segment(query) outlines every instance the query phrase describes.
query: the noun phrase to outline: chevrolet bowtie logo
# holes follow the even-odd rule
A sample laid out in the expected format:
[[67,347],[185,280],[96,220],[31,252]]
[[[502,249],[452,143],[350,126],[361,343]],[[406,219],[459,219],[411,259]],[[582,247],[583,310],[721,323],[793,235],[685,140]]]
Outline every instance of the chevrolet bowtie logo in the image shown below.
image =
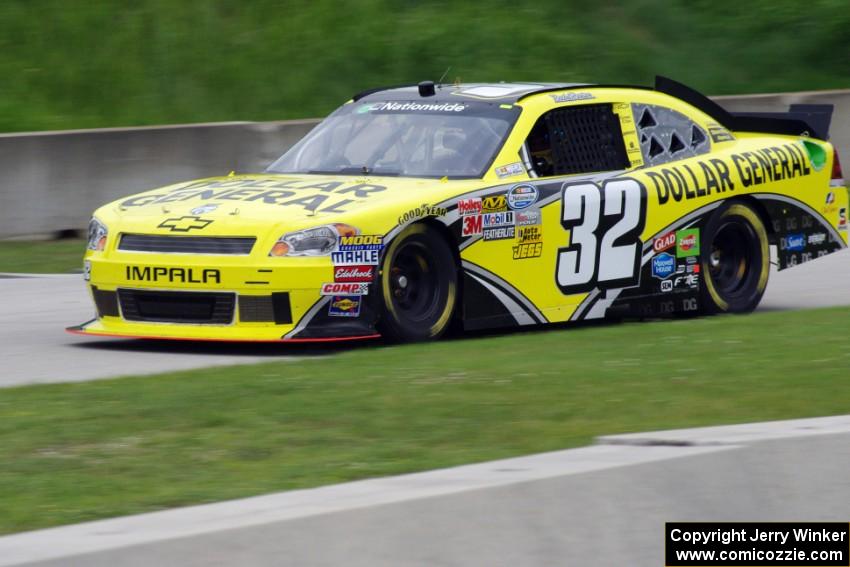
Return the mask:
[[157,228],[167,228],[174,232],[187,232],[194,229],[203,229],[214,221],[203,219],[197,216],[183,216],[179,218],[166,219]]

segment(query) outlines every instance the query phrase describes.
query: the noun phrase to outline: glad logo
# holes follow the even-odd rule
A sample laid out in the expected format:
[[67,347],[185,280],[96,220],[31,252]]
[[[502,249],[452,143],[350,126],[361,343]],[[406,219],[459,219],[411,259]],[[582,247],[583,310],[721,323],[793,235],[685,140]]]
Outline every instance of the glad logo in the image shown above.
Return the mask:
[[480,198],[470,198],[468,199],[462,199],[458,200],[458,211],[459,215],[464,216],[474,214],[480,214],[482,209],[482,203]]
[[670,232],[656,238],[653,243],[653,248],[655,252],[662,252],[671,248],[676,244],[676,236],[674,232]]
[[339,266],[334,269],[334,282],[370,282],[373,280],[374,266],[363,265],[359,266]]
[[353,296],[368,295],[368,284],[364,283],[355,283],[336,282],[332,283],[326,283],[321,286],[321,295]]

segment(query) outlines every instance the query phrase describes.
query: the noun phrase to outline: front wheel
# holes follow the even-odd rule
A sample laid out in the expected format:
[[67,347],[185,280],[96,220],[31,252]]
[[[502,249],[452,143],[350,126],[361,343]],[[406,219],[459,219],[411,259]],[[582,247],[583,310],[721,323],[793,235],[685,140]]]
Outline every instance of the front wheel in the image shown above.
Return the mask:
[[457,302],[458,277],[456,263],[448,243],[438,232],[424,224],[418,223],[410,226],[391,243],[385,253],[380,285],[383,307],[378,329],[384,337],[394,342],[411,342],[438,338],[448,329],[452,321]]
[[769,274],[769,258],[768,237],[763,221],[753,209],[741,202],[725,205],[713,215],[705,228],[700,260],[704,284],[701,291],[703,310],[708,313],[745,313],[754,310],[759,303],[765,291]]

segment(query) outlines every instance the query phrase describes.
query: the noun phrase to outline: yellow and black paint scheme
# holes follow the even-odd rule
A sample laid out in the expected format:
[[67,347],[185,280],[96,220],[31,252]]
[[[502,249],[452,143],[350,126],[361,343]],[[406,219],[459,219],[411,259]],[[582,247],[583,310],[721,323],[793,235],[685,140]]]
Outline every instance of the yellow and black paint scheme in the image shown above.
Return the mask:
[[[86,273],[97,310],[96,319],[68,330],[85,334],[199,340],[266,341],[355,339],[375,336],[389,294],[378,263],[368,277],[366,294],[348,300],[321,293],[325,283],[339,281],[331,256],[270,256],[282,234],[336,223],[355,228],[359,235],[382,235],[381,259],[411,226],[434,226],[456,252],[459,285],[451,290],[457,316],[465,329],[555,323],[618,315],[655,316],[699,309],[705,280],[692,253],[678,250],[680,238],[699,248],[699,232],[721,207],[736,206],[760,228],[763,245],[776,245],[780,270],[847,247],[848,190],[832,177],[834,152],[830,143],[812,132],[760,127],[764,122],[722,123],[711,105],[661,89],[581,85],[501,85],[488,88],[460,86],[440,89],[440,100],[486,100],[517,115],[496,156],[480,179],[412,178],[359,175],[291,174],[232,175],[177,184],[118,200],[97,210],[93,216],[107,229],[102,248],[85,252]],[[551,159],[543,149],[536,157],[528,142],[541,117],[556,109],[601,109],[609,111],[624,159],[619,167],[554,175],[536,175],[535,159]],[[353,100],[417,100],[415,88],[377,91]],[[185,244],[197,238],[225,242],[213,251],[183,246],[172,252],[169,243]],[[501,212],[500,230],[485,239],[480,216]],[[185,307],[191,313],[166,316]],[[439,324],[448,324],[449,311]]]

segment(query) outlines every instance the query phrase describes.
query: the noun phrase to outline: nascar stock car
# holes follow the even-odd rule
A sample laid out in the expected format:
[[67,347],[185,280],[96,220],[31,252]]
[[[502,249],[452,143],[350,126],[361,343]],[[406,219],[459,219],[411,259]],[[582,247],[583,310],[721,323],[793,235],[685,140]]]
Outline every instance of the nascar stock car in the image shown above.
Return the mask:
[[261,174],[228,176],[181,183],[122,199],[97,209],[91,222],[84,268],[98,316],[68,330],[93,335],[211,340],[283,341],[351,339],[383,336],[396,341],[432,340],[450,328],[473,329],[544,324],[608,317],[655,317],[680,313],[748,312],[757,306],[767,285],[772,244],[781,270],[846,247],[848,196],[835,150],[827,140],[831,105],[796,105],[786,113],[732,114],[687,86],[659,76],[654,88],[571,84],[439,84],[429,83],[361,92],[339,108]]

